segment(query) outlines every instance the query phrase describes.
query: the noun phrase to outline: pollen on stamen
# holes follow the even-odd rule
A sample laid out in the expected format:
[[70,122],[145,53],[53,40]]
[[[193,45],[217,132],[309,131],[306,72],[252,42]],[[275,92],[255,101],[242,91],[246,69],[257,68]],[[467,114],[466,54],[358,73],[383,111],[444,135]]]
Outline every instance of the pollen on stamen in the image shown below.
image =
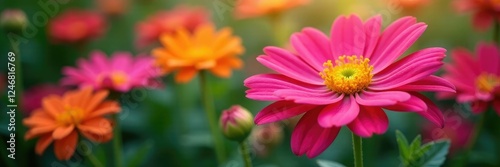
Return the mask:
[[350,56],[346,56],[344,55],[335,60],[335,66],[330,59],[323,64],[324,70],[318,74],[324,79],[324,83],[327,87],[333,91],[338,93],[349,94],[353,94],[361,91],[367,88],[371,82],[373,76],[372,72],[373,66],[369,64],[369,59],[362,56],[358,56],[354,55]]

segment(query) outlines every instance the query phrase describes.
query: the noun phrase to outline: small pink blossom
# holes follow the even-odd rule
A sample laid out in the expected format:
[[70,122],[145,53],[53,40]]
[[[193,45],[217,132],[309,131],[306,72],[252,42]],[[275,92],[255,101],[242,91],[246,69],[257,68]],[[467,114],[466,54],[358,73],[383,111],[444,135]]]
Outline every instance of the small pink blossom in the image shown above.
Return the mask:
[[85,42],[89,40],[94,39],[101,36],[104,32],[106,28],[106,23],[103,17],[99,14],[91,11],[75,10],[69,10],[56,17],[50,21],[49,28],[49,35],[52,41],[56,43],[78,43]]

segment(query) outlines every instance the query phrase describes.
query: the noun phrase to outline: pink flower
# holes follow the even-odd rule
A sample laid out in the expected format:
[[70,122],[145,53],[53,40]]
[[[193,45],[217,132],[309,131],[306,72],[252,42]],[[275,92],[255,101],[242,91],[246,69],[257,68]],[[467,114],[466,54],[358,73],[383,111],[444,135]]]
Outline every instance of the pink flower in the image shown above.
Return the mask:
[[297,155],[305,154],[311,158],[320,154],[333,142],[342,126],[347,126],[355,134],[362,137],[370,137],[374,134],[384,134],[388,127],[388,118],[382,108],[392,110],[417,113],[439,126],[443,126],[443,117],[441,112],[435,104],[416,91],[436,91],[455,92],[454,86],[445,80],[433,75],[441,66],[446,50],[442,48],[428,48],[418,51],[398,60],[401,55],[417,40],[427,27],[426,23],[417,23],[415,17],[407,17],[399,19],[387,27],[385,31],[380,32],[382,21],[380,16],[375,16],[363,23],[357,15],[338,17],[333,24],[330,38],[315,28],[305,28],[300,32],[292,35],[291,42],[297,54],[293,54],[285,49],[274,47],[268,47],[264,48],[265,55],[260,56],[256,59],[265,66],[277,72],[279,74],[258,74],[247,79],[243,82],[249,89],[246,96],[251,99],[257,100],[276,101],[265,108],[256,115],[255,124],[263,124],[283,120],[300,114],[304,114],[294,129],[291,140],[292,151]]
[[61,95],[65,94],[63,93],[68,90],[67,88],[51,84],[40,84],[42,85],[37,85],[30,88],[23,92],[22,101],[21,106],[20,106],[25,116],[29,116],[33,110],[43,107],[42,106],[42,99],[50,95]]
[[451,139],[450,153],[452,154],[458,152],[461,148],[465,148],[471,138],[474,128],[473,124],[468,120],[463,117],[459,114],[455,112],[449,112],[445,114],[445,120],[444,127],[439,127],[432,124],[427,123],[423,125],[423,132],[422,134],[425,142],[433,141],[441,139]]
[[199,7],[189,7],[180,5],[169,11],[165,11],[159,12],[154,15],[150,17],[145,21],[138,23],[136,27],[136,43],[139,48],[144,47],[158,40],[160,35],[164,33],[170,33],[174,32],[177,28],[184,28],[191,32],[194,31],[197,26],[210,22],[209,14],[210,13],[203,8]]
[[500,1],[498,0],[455,0],[454,3],[454,7],[460,12],[465,12],[470,11],[474,12],[472,19],[474,27],[479,30],[484,30],[490,27],[494,21],[499,20],[500,18]]
[[491,103],[496,112],[500,115],[500,51],[494,44],[478,43],[476,50],[477,57],[465,49],[461,48],[453,50],[452,57],[454,64],[449,64],[445,65],[445,69],[446,73],[442,76],[457,87],[457,94],[441,93],[438,94],[438,98],[455,98],[459,102],[472,102],[472,111],[477,114],[486,110]]
[[94,51],[91,55],[89,60],[82,59],[77,62],[78,68],[70,67],[66,67],[62,70],[65,77],[61,81],[63,85],[77,85],[81,87],[91,86],[95,89],[110,89],[121,92],[126,92],[134,88],[141,87],[157,87],[160,83],[153,80],[160,75],[159,69],[154,66],[154,58],[142,56],[134,58],[129,52],[115,52],[110,59],[102,52],[98,51]]
[[58,43],[78,43],[87,41],[101,36],[105,29],[106,23],[103,17],[97,13],[91,11],[71,10],[65,12],[59,16],[50,21],[49,30],[49,35],[52,41]]

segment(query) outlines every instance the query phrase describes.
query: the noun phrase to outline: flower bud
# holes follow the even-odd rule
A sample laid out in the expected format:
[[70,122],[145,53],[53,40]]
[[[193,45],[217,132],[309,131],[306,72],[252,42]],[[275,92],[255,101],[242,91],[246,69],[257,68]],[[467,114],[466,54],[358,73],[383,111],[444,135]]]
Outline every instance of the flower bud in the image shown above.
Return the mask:
[[25,14],[22,10],[14,9],[8,9],[3,11],[0,17],[0,24],[3,29],[7,32],[20,33],[27,25],[27,19]]
[[250,133],[252,129],[254,124],[253,121],[253,117],[251,113],[249,111],[242,107],[238,105],[235,105],[230,108],[226,110],[223,111],[221,116],[220,118],[219,125],[221,129],[224,136],[229,139],[232,140],[240,142],[245,140]]

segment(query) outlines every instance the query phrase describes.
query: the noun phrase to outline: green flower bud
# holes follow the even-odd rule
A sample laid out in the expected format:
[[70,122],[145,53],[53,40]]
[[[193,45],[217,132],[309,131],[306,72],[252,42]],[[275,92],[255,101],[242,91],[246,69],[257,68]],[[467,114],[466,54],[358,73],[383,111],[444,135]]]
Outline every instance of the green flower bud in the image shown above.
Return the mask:
[[0,17],[0,26],[7,32],[20,33],[27,25],[27,19],[25,14],[22,10],[14,9],[8,9],[3,11]]
[[228,109],[223,111],[219,121],[219,125],[221,129],[224,136],[229,139],[235,141],[241,142],[245,140],[252,130],[254,124],[252,115],[249,111],[239,105],[235,105]]

